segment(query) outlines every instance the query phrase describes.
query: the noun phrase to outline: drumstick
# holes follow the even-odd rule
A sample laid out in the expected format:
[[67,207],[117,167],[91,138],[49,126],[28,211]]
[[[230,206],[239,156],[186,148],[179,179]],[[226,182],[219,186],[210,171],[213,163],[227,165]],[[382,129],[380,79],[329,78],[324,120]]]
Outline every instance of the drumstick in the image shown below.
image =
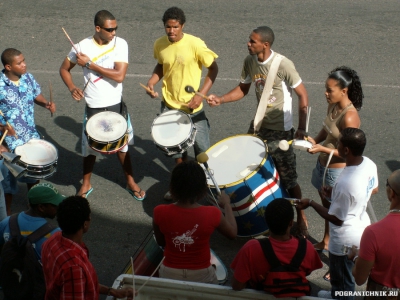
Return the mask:
[[[168,100],[178,105],[183,106],[191,111],[194,110],[190,108],[189,109],[188,104],[174,100],[170,99],[172,100]],[[146,90],[148,92],[153,95],[154,95],[154,91],[150,90],[148,87],[141,83],[140,82],[140,86]],[[158,96],[155,98],[159,98]]]
[[[204,151],[196,156],[196,160],[200,163],[204,165],[205,169],[205,171],[212,181],[214,185],[218,195],[221,195],[221,192],[217,183],[210,169],[209,168],[207,161],[208,161],[208,156]],[[211,194],[215,202],[217,207],[221,209],[219,205],[217,200],[211,192]]]
[[[50,97],[50,103],[51,105],[54,101],[53,100],[52,85],[50,80],[49,82]],[[51,112],[51,117],[53,117],[53,112]]]
[[62,28],[62,29],[64,32],[67,38],[70,42],[72,46],[76,52],[77,54],[78,52],[78,51],[75,46],[73,42],[63,27]]
[[[2,111],[0,109],[0,114],[5,120],[5,117]],[[9,122],[7,120],[6,123],[10,128],[13,128]],[[18,137],[17,134],[15,132],[14,136],[17,140]]]
[[326,166],[324,172],[323,176],[323,180],[322,187],[326,186],[325,185],[325,178],[328,167],[332,157],[334,153],[334,151],[333,149],[330,153]]
[[0,144],[1,146],[8,132],[8,129],[6,129],[3,134],[3,137],[2,135],[0,142]]
[[85,85],[82,91],[82,94],[84,92],[90,81],[90,77],[89,79]]
[[197,91],[195,91],[193,87],[188,85],[188,86],[185,87],[185,91],[189,93],[194,93],[199,96],[207,100],[208,100],[208,96],[205,95]]
[[306,124],[306,128],[305,132],[306,138],[304,139],[307,139],[308,135],[309,122],[311,110],[311,107],[309,106],[307,106],[307,111]]
[[165,256],[164,256],[156,268],[150,276],[137,291],[138,295],[140,291],[147,283],[153,276],[157,270],[158,270],[165,258]]

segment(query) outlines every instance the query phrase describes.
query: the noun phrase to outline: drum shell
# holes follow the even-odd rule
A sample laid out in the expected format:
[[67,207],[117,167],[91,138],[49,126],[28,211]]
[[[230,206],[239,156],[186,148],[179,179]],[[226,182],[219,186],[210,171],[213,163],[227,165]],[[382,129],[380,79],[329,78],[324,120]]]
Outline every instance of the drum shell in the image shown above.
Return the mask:
[[[239,237],[252,237],[264,234],[268,232],[268,227],[264,218],[265,209],[273,199],[288,197],[288,194],[281,184],[279,175],[274,165],[272,157],[265,151],[264,158],[260,158],[259,166],[253,171],[243,178],[237,181],[227,184],[219,185],[219,189],[224,191],[230,196],[232,209],[237,223]],[[211,184],[208,179],[209,186],[213,193],[217,193],[215,186]],[[225,139],[234,139],[237,137],[243,138],[247,135],[240,135]],[[212,150],[215,145],[206,151],[207,155]],[[208,164],[213,169],[212,161],[209,161]],[[223,145],[224,140],[216,144]],[[212,160],[212,155],[208,155]],[[236,151],[241,151],[241,148]]]
[[27,172],[25,176],[26,177],[37,179],[45,179],[51,177],[57,170],[57,161],[56,159],[53,163],[41,166],[42,165],[31,165],[20,160],[16,162],[16,163],[27,170]]
[[121,150],[128,142],[128,136],[127,132],[122,138],[112,141],[105,142],[96,140],[89,136],[86,131],[86,133],[88,141],[88,145],[94,150],[100,153],[105,154],[112,154],[117,152]]

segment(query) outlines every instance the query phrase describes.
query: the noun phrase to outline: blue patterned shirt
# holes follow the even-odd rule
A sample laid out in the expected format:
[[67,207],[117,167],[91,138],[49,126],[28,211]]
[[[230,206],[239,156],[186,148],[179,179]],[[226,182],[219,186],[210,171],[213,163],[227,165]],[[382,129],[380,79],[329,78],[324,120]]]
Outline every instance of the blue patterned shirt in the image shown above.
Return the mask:
[[41,90],[40,86],[34,78],[32,74],[26,73],[22,75],[19,81],[19,87],[5,75],[4,70],[0,74],[0,109],[6,117],[0,116],[0,121],[4,124],[8,121],[15,130],[17,135],[17,139],[13,136],[6,136],[5,140],[10,151],[14,151],[16,147],[24,144],[33,138],[41,138],[36,130],[34,119],[34,101],[37,96],[41,94]]

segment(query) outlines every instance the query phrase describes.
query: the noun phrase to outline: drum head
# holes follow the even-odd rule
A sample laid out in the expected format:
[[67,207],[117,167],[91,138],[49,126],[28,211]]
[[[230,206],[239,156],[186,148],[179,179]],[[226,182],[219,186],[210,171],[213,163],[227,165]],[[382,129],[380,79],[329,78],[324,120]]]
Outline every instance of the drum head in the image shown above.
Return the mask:
[[32,139],[23,145],[15,148],[15,154],[19,155],[21,156],[20,160],[27,164],[32,165],[42,166],[47,165],[52,163],[58,159],[58,155],[57,150],[52,144],[44,140]]
[[186,114],[177,110],[170,110],[159,115],[154,121],[152,127],[151,133],[154,140],[157,144],[167,147],[175,146],[185,141],[189,137],[192,130],[193,124],[191,118]]
[[105,142],[114,141],[119,139],[124,136],[127,130],[127,122],[123,116],[117,113],[109,111],[104,111],[106,112],[101,112],[94,115],[87,121],[86,127],[86,131],[88,135],[93,139],[97,141]]
[[[245,178],[257,170],[267,156],[266,144],[259,138],[252,135],[237,135],[223,140],[214,145],[206,151],[209,158],[208,163],[210,169],[213,170],[214,176],[218,185],[227,185],[236,182]],[[207,183],[210,185],[214,185],[210,178]]]
[[303,151],[307,151],[308,149],[312,148],[312,143],[306,140],[296,140],[298,139],[294,140],[292,144],[293,146],[293,148],[298,149]]

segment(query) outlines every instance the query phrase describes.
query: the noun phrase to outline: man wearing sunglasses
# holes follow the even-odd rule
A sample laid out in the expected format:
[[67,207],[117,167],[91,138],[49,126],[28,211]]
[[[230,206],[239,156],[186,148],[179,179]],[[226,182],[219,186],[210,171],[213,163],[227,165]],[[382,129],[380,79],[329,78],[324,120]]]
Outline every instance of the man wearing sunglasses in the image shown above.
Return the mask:
[[[117,22],[115,18],[109,11],[102,10],[97,12],[94,19],[95,31],[94,35],[87,38],[74,45],[60,67],[60,74],[64,82],[68,88],[73,98],[78,102],[85,96],[86,106],[82,135],[83,177],[83,183],[77,195],[87,197],[93,190],[90,180],[96,157],[98,153],[89,147],[85,131],[86,123],[94,114],[106,111],[110,111],[122,114],[127,119],[129,138],[129,144],[133,144],[133,129],[130,122],[130,118],[122,99],[122,83],[126,75],[128,64],[128,46],[125,40],[116,36]],[[145,199],[146,194],[137,184],[134,180],[130,157],[127,144],[124,147],[118,150],[117,154],[125,175],[127,182],[126,190],[137,200],[141,201]],[[71,74],[71,69],[78,65],[82,67],[85,80],[85,87],[81,89],[74,84]]]

